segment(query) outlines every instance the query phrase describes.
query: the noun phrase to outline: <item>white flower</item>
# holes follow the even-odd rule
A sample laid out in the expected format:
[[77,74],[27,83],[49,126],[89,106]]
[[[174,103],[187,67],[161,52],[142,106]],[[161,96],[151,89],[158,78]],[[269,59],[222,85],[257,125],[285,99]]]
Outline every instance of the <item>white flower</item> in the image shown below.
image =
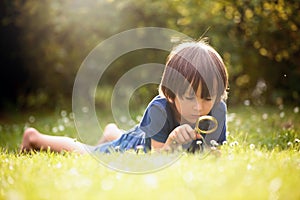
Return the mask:
[[211,140],[210,143],[212,146],[218,146],[218,144],[215,140]]
[[29,118],[29,122],[32,123],[36,122],[35,121],[35,117],[34,116],[30,116]]
[[201,145],[203,143],[201,142],[203,141],[200,140],[196,141],[197,146],[198,145]]

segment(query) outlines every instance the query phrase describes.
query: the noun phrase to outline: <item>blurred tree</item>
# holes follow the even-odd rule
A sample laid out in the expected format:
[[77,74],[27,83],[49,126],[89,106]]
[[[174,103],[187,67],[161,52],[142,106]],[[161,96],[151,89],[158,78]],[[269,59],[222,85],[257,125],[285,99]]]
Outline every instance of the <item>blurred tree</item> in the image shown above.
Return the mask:
[[[98,43],[112,35],[132,28],[149,26],[164,27],[182,32],[197,40],[201,37],[209,37],[210,42],[222,55],[228,67],[230,75],[230,95],[229,102],[233,104],[247,100],[251,100],[255,104],[288,102],[293,103],[300,103],[300,86],[298,82],[300,75],[300,57],[299,53],[300,39],[299,31],[300,21],[299,1],[275,0],[230,0],[224,1],[188,0],[184,1],[174,0],[125,0],[121,1],[105,0],[71,1],[54,0],[38,1],[29,0],[25,1],[16,0],[11,2],[7,1],[3,5],[6,9],[17,14],[2,19],[2,27],[6,27],[5,22],[10,21],[18,31],[19,38],[16,42],[20,47],[21,57],[28,74],[27,82],[22,87],[30,89],[18,91],[18,102],[25,107],[53,103],[54,107],[59,100],[71,96],[73,82],[77,71],[81,63],[87,55]],[[112,85],[129,69],[137,65],[149,62],[156,62],[163,63],[167,54],[155,51],[147,51],[130,53],[115,61],[105,73],[102,83]],[[140,93],[145,94],[145,90],[141,89]]]
[[19,93],[22,86],[26,80],[26,76],[27,72],[24,68],[23,63],[21,58],[22,56],[20,51],[21,45],[18,37],[20,29],[16,25],[14,22],[14,18],[19,14],[14,8],[12,1],[4,0],[0,2],[0,64],[1,68],[0,77],[0,93],[1,91],[0,100],[0,109],[7,107],[14,107],[17,102],[18,93]]
[[[251,0],[241,0],[219,1],[191,0],[181,1],[177,0],[169,1],[163,1],[154,0],[150,1],[142,0],[137,3],[133,0],[127,2],[126,10],[132,14],[124,16],[127,26],[131,24],[137,24],[141,26],[159,26],[171,28],[182,32],[196,39],[202,37],[209,36],[211,44],[217,48],[221,53],[228,66],[230,74],[230,88],[231,86],[230,102],[237,103],[246,100],[252,100],[254,104],[272,103],[281,102],[277,100],[284,99],[289,103],[300,103],[300,85],[296,84],[300,77],[299,56],[300,37],[299,33],[300,17],[299,12],[300,1],[271,0],[267,1],[263,0],[249,1]],[[208,33],[204,34],[207,29],[209,29]]]
[[[282,98],[289,103],[294,102],[300,102],[299,96],[300,92],[300,85],[295,83],[300,76],[299,58],[300,60],[300,39],[299,30],[300,22],[299,1],[272,0],[266,1],[231,1],[223,6],[224,13],[227,18],[237,25],[231,27],[228,37],[240,46],[236,50],[230,52],[239,55],[240,59],[233,64],[243,64],[243,71],[239,73],[236,82],[242,76],[249,75],[248,88],[255,88],[248,94],[257,104],[256,100],[263,91],[257,92],[258,90],[267,89],[265,99],[268,102],[275,102]],[[266,83],[265,88],[259,88],[263,79]],[[239,91],[238,82],[235,86]]]

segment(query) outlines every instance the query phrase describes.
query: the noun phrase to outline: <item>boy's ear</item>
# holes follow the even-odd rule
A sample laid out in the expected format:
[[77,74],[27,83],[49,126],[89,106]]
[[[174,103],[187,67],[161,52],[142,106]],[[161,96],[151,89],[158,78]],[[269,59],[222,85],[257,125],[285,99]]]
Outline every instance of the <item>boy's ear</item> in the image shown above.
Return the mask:
[[174,103],[174,100],[168,97],[167,98],[168,102],[173,103]]

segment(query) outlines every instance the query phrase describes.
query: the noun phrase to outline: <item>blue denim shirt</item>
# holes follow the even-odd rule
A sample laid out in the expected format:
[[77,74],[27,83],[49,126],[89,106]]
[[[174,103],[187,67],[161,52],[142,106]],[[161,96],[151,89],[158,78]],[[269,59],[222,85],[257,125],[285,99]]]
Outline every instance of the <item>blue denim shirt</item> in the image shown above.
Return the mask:
[[[170,103],[166,99],[159,96],[156,96],[150,103],[147,108],[141,121],[139,127],[145,132],[147,136],[159,142],[165,143],[169,135],[179,124],[176,120],[172,109]],[[212,109],[209,114],[210,115],[216,118],[218,122],[218,126],[217,130],[210,134],[204,135],[203,136],[208,144],[211,140],[215,140],[216,142],[221,143],[226,140],[226,104],[222,101],[215,105]]]
[[[165,98],[158,95],[151,101],[146,109],[141,121],[138,125],[124,133],[120,138],[114,141],[103,144],[96,147],[94,151],[101,152],[109,152],[117,148],[122,151],[130,149],[136,149],[137,146],[143,145],[145,151],[151,149],[151,139],[155,140],[159,142],[165,143],[169,135],[179,124],[176,120],[171,104]],[[209,114],[210,115],[216,118],[218,122],[218,126],[217,130],[212,133],[207,135],[203,135],[206,143],[209,144],[211,140],[214,140],[220,144],[226,140],[226,104],[222,101],[214,106]],[[183,146],[187,149],[196,145],[195,141],[190,144]],[[208,129],[209,124],[207,124]]]

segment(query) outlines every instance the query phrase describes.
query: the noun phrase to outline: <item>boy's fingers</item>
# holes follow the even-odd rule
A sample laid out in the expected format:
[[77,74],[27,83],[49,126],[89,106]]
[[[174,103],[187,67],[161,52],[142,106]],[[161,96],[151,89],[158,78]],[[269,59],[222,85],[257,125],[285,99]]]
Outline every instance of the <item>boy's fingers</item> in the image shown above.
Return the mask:
[[184,144],[185,139],[182,133],[178,134],[177,133],[177,138],[178,142],[182,144],[183,142]]
[[191,126],[187,125],[185,127],[186,132],[188,137],[187,140],[195,140],[196,138],[195,132],[193,128]]

